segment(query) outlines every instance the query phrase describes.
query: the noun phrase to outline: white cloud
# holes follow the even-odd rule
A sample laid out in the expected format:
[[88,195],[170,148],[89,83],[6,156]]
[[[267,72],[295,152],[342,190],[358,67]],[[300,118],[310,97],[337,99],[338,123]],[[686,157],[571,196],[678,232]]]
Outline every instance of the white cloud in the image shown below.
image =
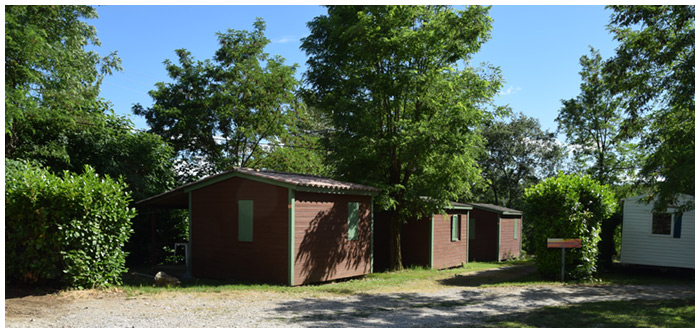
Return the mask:
[[272,41],[272,43],[282,44],[290,42],[292,42],[299,39],[294,36],[290,35],[285,35],[287,36],[283,36],[280,38]]
[[517,92],[522,90],[522,88],[520,87],[509,86],[507,90],[502,90],[499,94],[502,96],[513,94]]

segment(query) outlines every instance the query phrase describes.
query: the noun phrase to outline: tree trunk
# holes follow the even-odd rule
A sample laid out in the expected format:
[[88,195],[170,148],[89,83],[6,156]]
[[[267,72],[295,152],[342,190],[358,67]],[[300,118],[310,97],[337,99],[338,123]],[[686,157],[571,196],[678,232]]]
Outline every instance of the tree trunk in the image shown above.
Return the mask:
[[396,271],[404,269],[402,263],[401,246],[401,226],[402,222],[399,215],[398,211],[395,210],[390,213],[389,222],[390,235],[389,250],[390,254],[389,271]]

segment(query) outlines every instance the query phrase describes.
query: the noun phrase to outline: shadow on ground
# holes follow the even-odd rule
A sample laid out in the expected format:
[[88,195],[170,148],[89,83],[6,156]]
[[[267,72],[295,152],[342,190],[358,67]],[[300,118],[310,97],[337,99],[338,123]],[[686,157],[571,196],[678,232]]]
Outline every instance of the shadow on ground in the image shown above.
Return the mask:
[[[333,298],[312,298],[291,300],[281,303],[270,312],[284,321],[290,321],[304,327],[402,327],[487,327],[494,317],[498,321],[548,306],[555,306],[593,302],[645,300],[662,300],[684,298],[694,298],[694,284],[664,284],[642,285],[542,285],[496,288],[470,288],[466,289],[448,288],[436,292],[419,293],[364,294]],[[505,282],[517,282],[542,280],[533,265],[521,265],[505,268],[455,276],[441,281],[442,285],[458,287],[476,287]],[[610,321],[603,327],[620,327],[620,323]]]
[[508,282],[522,282],[541,279],[541,278],[534,265],[517,265],[496,269],[488,270],[467,274],[456,275],[453,277],[439,281],[442,284],[448,286],[475,287],[486,285]]

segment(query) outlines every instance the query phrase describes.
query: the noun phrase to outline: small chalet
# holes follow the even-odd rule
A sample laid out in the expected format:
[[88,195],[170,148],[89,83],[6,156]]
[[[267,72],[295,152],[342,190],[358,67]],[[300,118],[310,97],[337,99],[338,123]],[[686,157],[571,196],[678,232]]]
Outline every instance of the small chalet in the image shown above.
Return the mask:
[[[666,212],[657,213],[653,211],[653,203],[645,203],[641,201],[644,196],[641,195],[624,199],[623,223],[622,230],[620,263],[627,264],[694,269],[695,258],[694,210],[682,213],[675,207],[668,208]],[[686,195],[679,195],[679,206],[695,199],[692,195]]]
[[[420,219],[409,220],[401,226],[401,237],[402,263],[404,267],[418,266],[439,269],[455,267],[467,262],[467,223],[472,207],[461,203],[452,202],[450,206],[445,208],[445,214],[436,214]],[[389,265],[389,217],[382,211],[375,216],[375,270],[380,271],[388,269]]]
[[469,203],[473,208],[469,217],[468,227],[469,233],[468,257],[470,261],[498,261],[520,257],[522,246],[522,212],[517,210],[490,204],[474,203]]
[[372,272],[372,199],[381,190],[371,187],[309,175],[243,168],[236,168],[180,187],[137,203],[138,209],[155,208],[188,209],[190,216],[190,232],[188,273],[195,277],[242,280],[280,284],[298,285],[364,275]]

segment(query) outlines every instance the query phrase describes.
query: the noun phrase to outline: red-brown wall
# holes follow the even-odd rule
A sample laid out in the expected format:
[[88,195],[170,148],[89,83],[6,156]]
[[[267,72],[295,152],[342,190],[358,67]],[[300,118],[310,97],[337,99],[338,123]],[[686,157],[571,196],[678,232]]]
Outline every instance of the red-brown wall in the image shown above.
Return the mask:
[[[467,212],[462,212],[448,211],[446,215],[440,214],[434,215],[434,237],[433,268],[440,269],[458,266],[467,261],[466,247],[467,241]],[[456,214],[460,216],[459,231],[460,235],[458,241],[452,241],[451,217]]]
[[494,261],[498,260],[498,214],[493,212],[482,210],[475,207],[470,213],[470,219],[476,219],[475,234],[475,238],[469,240],[469,261]]
[[[429,217],[418,220],[411,220],[401,226],[401,247],[402,263],[404,267],[408,267],[417,266],[426,267],[430,265],[430,225],[431,221]],[[389,243],[388,238],[385,242]]]
[[[501,220],[500,260],[505,260],[513,258],[518,258],[520,255],[522,233],[521,232],[522,229],[521,224],[522,219],[519,217],[515,218],[507,217],[502,217]],[[514,223],[517,219],[517,238],[514,237]]]
[[[255,181],[235,177],[209,185],[191,192],[192,236],[191,240],[192,268],[194,276],[223,279],[231,279],[273,283],[286,283],[288,267],[288,189]],[[244,242],[238,241],[238,200],[253,200],[253,242]]]
[[[458,266],[467,261],[466,255],[467,219],[467,212],[448,211],[445,215],[439,214],[433,215],[433,268],[440,269]],[[431,218],[427,217],[420,220],[411,220],[402,225],[401,236],[402,264],[406,267],[416,266],[429,267],[431,251]],[[454,213],[460,215],[460,235],[459,240],[452,242],[451,237],[451,217]],[[388,251],[389,238],[383,239],[375,238],[375,257],[385,257],[388,256],[377,250]],[[382,225],[389,222],[382,220],[388,217],[380,214],[379,221],[375,215],[376,225]]]
[[[500,217],[500,250],[499,247],[499,213],[485,210],[474,207],[470,214],[470,218],[476,219],[476,238],[469,241],[469,257],[470,261],[493,261],[510,259],[519,257],[521,248],[522,234],[521,217]],[[514,239],[514,220],[518,219],[518,234],[517,239]]]
[[[371,270],[371,198],[367,196],[325,194],[296,191],[295,196],[295,251],[294,284],[312,283],[369,274]],[[358,232],[356,240],[348,240],[348,202],[359,202],[359,211]]]

